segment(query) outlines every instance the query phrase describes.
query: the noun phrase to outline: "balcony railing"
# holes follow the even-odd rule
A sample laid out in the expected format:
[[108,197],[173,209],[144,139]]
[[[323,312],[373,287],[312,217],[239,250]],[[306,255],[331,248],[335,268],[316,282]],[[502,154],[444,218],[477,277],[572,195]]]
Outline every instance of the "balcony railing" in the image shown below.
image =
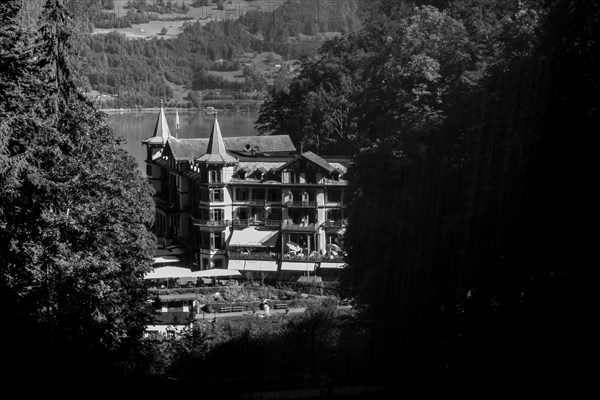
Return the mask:
[[341,220],[330,220],[323,222],[323,227],[328,228],[340,228],[344,227],[347,223],[347,219],[343,219]]
[[294,223],[293,221],[287,220],[282,222],[282,229],[285,230],[291,231],[308,232],[313,232],[317,229],[317,225],[313,223],[308,224],[304,223]]
[[235,251],[229,250],[228,255],[230,259],[245,260],[272,260],[274,261],[279,259],[279,253],[271,252],[251,252]]
[[262,199],[252,199],[246,201],[246,205],[253,206],[266,206],[266,200]]
[[294,208],[316,208],[317,206],[317,201],[289,201],[286,203],[287,207]]
[[315,254],[314,253],[309,255],[303,254],[299,254],[285,253],[287,254],[283,254],[282,258],[284,261],[299,262],[317,262],[321,261],[322,257],[321,255]]
[[249,221],[244,219],[245,220],[233,220],[232,222],[234,227],[246,227],[249,225]]
[[265,226],[274,227],[278,227],[279,229],[282,225],[282,221],[280,220],[267,220],[264,222]]
[[194,225],[201,227],[218,228],[224,228],[230,225],[232,221],[226,220],[206,220],[194,218],[192,216],[192,221]]
[[246,219],[242,220],[233,220],[232,222],[234,227],[246,227],[252,225],[258,226],[277,227],[277,228],[281,227],[282,221],[280,220],[263,220],[249,219]]

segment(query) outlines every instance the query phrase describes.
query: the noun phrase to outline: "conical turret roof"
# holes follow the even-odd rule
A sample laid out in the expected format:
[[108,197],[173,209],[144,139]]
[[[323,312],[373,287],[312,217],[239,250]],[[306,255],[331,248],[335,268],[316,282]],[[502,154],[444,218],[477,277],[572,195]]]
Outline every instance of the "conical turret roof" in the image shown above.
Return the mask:
[[155,144],[165,144],[171,135],[170,132],[165,115],[162,100],[160,109],[156,124],[154,129],[153,136],[145,141],[146,143]]
[[234,163],[238,161],[235,157],[227,153],[220,129],[216,112],[215,114],[215,118],[212,129],[206,153],[196,159],[200,162],[219,164],[223,164]]

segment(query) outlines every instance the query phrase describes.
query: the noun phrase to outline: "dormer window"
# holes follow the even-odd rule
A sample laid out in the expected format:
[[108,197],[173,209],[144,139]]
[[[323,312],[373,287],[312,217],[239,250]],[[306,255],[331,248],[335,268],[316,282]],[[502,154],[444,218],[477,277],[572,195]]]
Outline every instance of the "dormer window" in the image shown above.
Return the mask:
[[332,179],[332,180],[337,181],[339,181],[340,177],[340,172],[338,171],[333,171],[331,175]]
[[238,173],[239,179],[244,180],[246,179],[246,171],[244,170],[240,170]]

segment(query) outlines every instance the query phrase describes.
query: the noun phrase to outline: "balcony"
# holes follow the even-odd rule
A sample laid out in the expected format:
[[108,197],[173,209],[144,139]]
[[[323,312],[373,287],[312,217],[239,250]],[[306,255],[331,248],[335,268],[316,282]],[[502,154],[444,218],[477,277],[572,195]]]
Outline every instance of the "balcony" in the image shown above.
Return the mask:
[[289,208],[316,208],[317,206],[317,201],[288,201],[285,205]]
[[234,228],[244,228],[250,226],[263,226],[280,228],[282,224],[282,220],[266,220],[244,219],[242,220],[233,220],[232,222]]
[[267,203],[266,204],[266,200],[262,199],[250,199],[252,200],[247,200],[245,204],[249,206],[260,206],[265,207]]
[[192,216],[192,221],[194,225],[199,227],[200,229],[209,230],[222,230],[231,225],[231,221],[227,220],[206,220],[194,218]]
[[317,228],[317,224],[313,223],[294,223],[294,222],[290,220],[285,220],[287,221],[282,221],[282,230],[286,231],[305,232],[315,232]]
[[339,229],[347,225],[347,219],[343,219],[339,220],[330,220],[323,222],[323,227],[327,229],[328,228],[332,228]]
[[244,260],[263,260],[276,261],[279,257],[279,253],[269,252],[256,252],[232,251],[228,251],[229,259]]

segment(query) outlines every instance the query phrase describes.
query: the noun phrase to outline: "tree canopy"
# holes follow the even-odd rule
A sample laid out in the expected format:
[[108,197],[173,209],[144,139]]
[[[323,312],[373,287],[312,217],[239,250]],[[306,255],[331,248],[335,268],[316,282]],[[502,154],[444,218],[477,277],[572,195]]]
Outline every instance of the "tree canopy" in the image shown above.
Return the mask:
[[[146,303],[147,295],[142,276],[150,269],[155,240],[150,228],[153,222],[152,190],[139,171],[136,161],[120,147],[112,129],[105,123],[106,115],[96,110],[80,93],[74,82],[77,73],[71,44],[72,22],[61,1],[50,0],[46,3],[38,28],[24,28],[20,23],[20,0],[1,3],[0,37],[2,41],[0,77],[2,92],[0,103],[0,243],[2,302],[9,314],[4,316],[14,328],[3,333],[15,352],[7,359],[14,363],[14,377],[29,375],[28,364],[32,362],[45,371],[43,382],[80,378],[85,380],[96,374],[126,370],[128,355],[138,345],[146,325],[153,319]],[[55,382],[49,390],[59,386]]]
[[[560,227],[550,223],[550,216],[562,212],[574,201],[548,191],[553,185],[550,171],[560,177],[575,164],[557,166],[551,161],[561,142],[570,149],[574,146],[564,134],[584,124],[597,124],[597,100],[588,95],[598,85],[596,52],[598,43],[590,33],[598,31],[598,7],[587,1],[507,2],[483,0],[404,2],[382,0],[373,3],[363,30],[326,43],[316,56],[302,60],[300,75],[284,90],[273,92],[261,110],[256,126],[265,134],[288,134],[306,150],[353,155],[353,164],[347,176],[350,181],[349,223],[345,237],[349,260],[345,285],[348,295],[357,298],[373,328],[374,374],[382,374],[392,381],[398,376],[439,376],[506,377],[508,372],[536,369],[543,373],[568,375],[561,363],[572,363],[564,347],[557,346],[550,355],[543,352],[562,337],[573,339],[560,327],[574,323],[568,311],[575,303],[572,262],[551,263],[554,256],[567,261],[572,239],[559,231],[572,225],[562,218]],[[332,119],[349,122],[344,135],[336,135]],[[548,242],[564,249],[551,255],[545,248]],[[549,295],[560,287],[560,301]],[[385,360],[395,360],[392,369]]]

